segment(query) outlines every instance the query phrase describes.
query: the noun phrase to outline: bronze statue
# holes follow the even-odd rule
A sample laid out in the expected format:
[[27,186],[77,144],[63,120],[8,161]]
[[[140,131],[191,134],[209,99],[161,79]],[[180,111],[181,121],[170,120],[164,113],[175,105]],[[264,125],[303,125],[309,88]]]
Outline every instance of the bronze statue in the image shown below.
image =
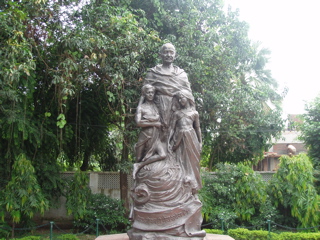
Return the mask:
[[159,129],[161,126],[160,118],[158,109],[154,102],[155,87],[149,84],[147,84],[142,87],[142,93],[137,110],[135,119],[138,126],[144,128],[140,133],[138,141],[135,146],[136,158],[136,162],[133,169],[133,177],[135,180],[135,176],[141,167],[143,167],[155,161],[161,160],[165,158],[166,154],[163,146],[159,138]]
[[183,90],[190,91],[188,92],[192,93],[188,79],[187,74],[182,69],[172,64],[176,56],[176,52],[175,47],[170,43],[168,43],[163,45],[159,53],[162,59],[162,64],[156,66],[148,70],[145,80],[145,84],[150,84],[155,87],[156,91],[155,101],[158,107],[160,113],[162,125],[163,125],[162,132],[162,140],[168,137],[170,126],[169,122],[173,112],[175,109],[176,102],[173,101],[173,97],[178,91]]
[[193,109],[194,107],[194,99],[191,93],[182,89],[177,95],[181,109],[174,112],[172,124],[173,128],[169,138],[173,142],[169,145],[169,149],[175,152],[175,158],[181,162],[181,166],[183,166],[184,174],[187,181],[191,184],[193,193],[196,194],[201,187],[200,168],[200,156],[202,145],[201,130],[200,128],[199,115],[197,111]]
[[187,75],[183,70],[173,64],[176,54],[173,44],[164,44],[159,52],[163,63],[150,69],[147,73],[142,90],[142,95],[140,99],[136,114],[136,124],[142,128],[136,147],[136,161],[133,172],[134,184],[131,194],[133,201],[130,217],[133,222],[132,229],[128,231],[130,240],[155,239],[167,240],[178,239],[187,239],[202,240],[205,236],[205,232],[201,230],[202,217],[201,212],[201,203],[198,197],[198,191],[201,187],[201,182],[199,168],[200,156],[202,144],[199,120],[199,115],[195,108],[194,100]]

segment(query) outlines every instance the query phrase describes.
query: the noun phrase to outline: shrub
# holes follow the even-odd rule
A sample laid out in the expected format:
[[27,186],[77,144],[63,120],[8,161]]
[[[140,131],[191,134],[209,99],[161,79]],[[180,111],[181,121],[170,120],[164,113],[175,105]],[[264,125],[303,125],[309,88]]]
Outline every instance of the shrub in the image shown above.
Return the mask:
[[285,232],[280,234],[277,240],[319,240],[320,238],[320,233],[297,233]]
[[18,239],[20,240],[39,240],[42,238],[39,236],[26,236],[24,237]]
[[44,211],[49,208],[48,202],[45,198],[39,185],[36,177],[34,168],[31,161],[27,159],[24,154],[20,154],[17,159],[14,163],[12,169],[11,178],[5,187],[0,197],[0,207],[2,220],[4,220],[5,214],[8,213],[13,223],[19,223],[23,217],[31,219],[35,213],[39,213],[44,214]]
[[0,226],[0,240],[3,238],[4,239],[8,238],[10,236],[11,232],[10,228],[11,230],[11,227],[6,223],[1,223]]
[[[282,224],[286,225],[294,223],[298,221],[301,227],[312,227],[318,225],[319,215],[318,196],[314,185],[313,168],[312,164],[306,154],[299,154],[301,155],[291,157],[287,156],[282,156],[280,159],[280,163],[278,171],[273,177],[270,183],[270,195],[275,205],[284,217]],[[296,227],[295,225],[291,226]]]
[[202,229],[205,230],[206,233],[217,234],[223,234],[225,233],[221,230],[215,229]]
[[65,234],[58,236],[58,239],[65,240],[79,240],[79,239],[76,235],[72,234]]
[[229,229],[228,231],[228,235],[232,237],[236,240],[248,240],[248,235],[249,237],[250,233],[248,229],[239,228],[237,229]]
[[249,231],[248,229],[239,228],[237,229],[232,229],[228,230],[228,235],[232,237],[236,240],[288,240],[319,240],[320,238],[320,233],[300,233],[284,232],[280,234],[272,233],[268,234],[270,233],[268,231],[258,230]]
[[232,229],[228,230],[228,235],[232,237],[236,240],[267,240],[271,239],[274,240],[278,240],[278,234],[272,233],[268,234],[270,233],[268,231],[258,230],[249,231],[248,229],[239,228],[237,229]]
[[66,206],[68,214],[73,216],[76,220],[81,219],[84,217],[88,202],[88,196],[91,194],[90,189],[88,186],[89,180],[88,176],[85,172],[79,171],[77,171],[74,175],[72,180],[68,182],[67,186],[66,195],[67,200],[66,201]]
[[221,228],[221,218],[227,224],[225,228],[229,228],[228,224],[234,224],[251,226],[264,224],[266,219],[273,215],[274,208],[265,208],[266,205],[272,205],[267,203],[266,183],[262,180],[261,175],[256,173],[249,167],[242,164],[235,165],[233,164],[217,164],[218,168],[214,175],[210,174],[209,173],[203,176],[204,183],[200,195],[203,205],[202,209],[206,221],[210,221],[214,228]]
[[83,218],[75,221],[74,225],[85,229],[90,227],[92,230],[96,230],[96,219],[99,219],[99,224],[104,226],[104,228],[111,232],[119,231],[123,232],[123,230],[127,229],[129,225],[129,221],[126,216],[126,210],[123,206],[120,200],[113,199],[109,197],[102,194],[91,194],[88,200],[87,205]]

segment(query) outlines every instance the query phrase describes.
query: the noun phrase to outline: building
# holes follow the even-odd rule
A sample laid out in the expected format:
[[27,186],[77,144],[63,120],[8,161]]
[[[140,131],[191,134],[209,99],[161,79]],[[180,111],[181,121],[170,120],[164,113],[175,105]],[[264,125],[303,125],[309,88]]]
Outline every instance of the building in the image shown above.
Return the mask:
[[279,163],[279,158],[283,155],[288,155],[288,144],[293,145],[296,150],[293,156],[302,153],[306,153],[307,150],[302,141],[298,139],[300,132],[296,130],[296,124],[302,123],[301,116],[294,114],[290,114],[292,115],[288,115],[288,127],[286,131],[284,131],[280,139],[276,141],[276,143],[270,148],[268,152],[265,152],[264,157],[257,165],[253,166],[254,171],[276,171],[278,167]]

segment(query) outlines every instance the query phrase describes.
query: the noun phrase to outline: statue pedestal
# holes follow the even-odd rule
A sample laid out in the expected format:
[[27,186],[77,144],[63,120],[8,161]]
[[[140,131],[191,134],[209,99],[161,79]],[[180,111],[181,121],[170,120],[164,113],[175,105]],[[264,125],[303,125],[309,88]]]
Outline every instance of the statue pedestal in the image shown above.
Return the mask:
[[[129,240],[129,238],[127,234],[125,233],[123,234],[104,235],[99,236],[94,240]],[[205,240],[235,240],[229,236],[225,235],[210,234],[206,234],[206,237],[202,239]],[[166,238],[146,238],[144,239],[157,240],[163,240]],[[178,238],[172,239],[172,238],[169,240],[179,240],[184,238]],[[187,239],[194,240],[199,238],[189,238]]]

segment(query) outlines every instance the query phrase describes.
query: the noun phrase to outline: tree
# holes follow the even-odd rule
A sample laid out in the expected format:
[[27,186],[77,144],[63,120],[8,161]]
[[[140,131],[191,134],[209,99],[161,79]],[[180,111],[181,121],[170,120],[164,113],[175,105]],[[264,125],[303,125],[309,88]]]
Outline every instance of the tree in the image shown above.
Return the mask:
[[30,145],[38,145],[40,133],[37,128],[37,122],[33,121],[30,113],[32,109],[30,105],[32,102],[32,96],[36,82],[34,71],[36,67],[32,52],[32,43],[25,34],[27,25],[30,20],[30,15],[35,15],[39,5],[35,1],[31,1],[27,4],[22,4],[12,1],[4,1],[0,8],[0,28],[2,29],[0,35],[0,52],[1,56],[0,69],[0,98],[1,102],[0,113],[1,137],[0,141],[1,147],[0,157],[5,160],[1,162],[1,174],[5,182],[10,176],[11,168],[14,161],[21,153],[27,150],[28,146],[25,141],[28,139]]
[[[267,141],[282,128],[277,102],[282,98],[276,91],[276,85],[265,67],[268,52],[250,43],[247,35],[248,25],[238,20],[238,12],[224,12],[222,3],[218,0],[177,1],[141,0],[103,0],[84,3],[76,0],[64,1],[16,1],[4,0],[0,6],[0,53],[2,57],[0,64],[0,137],[0,169],[5,186],[10,179],[12,165],[20,153],[24,153],[33,163],[39,182],[46,196],[61,194],[61,182],[59,176],[61,165],[85,170],[92,169],[93,161],[97,161],[104,170],[120,169],[123,174],[133,158],[133,145],[137,138],[137,130],[133,118],[139,97],[142,80],[147,68],[156,65],[158,48],[165,42],[171,41],[177,48],[179,56],[177,64],[188,73],[199,111],[204,139],[204,164],[210,166],[220,161],[238,162],[258,158],[265,148]],[[266,107],[268,100],[274,104],[276,108]],[[47,174],[40,174],[43,169]]]
[[277,91],[277,85],[270,72],[266,68],[268,50],[259,48],[257,44],[252,44],[248,38],[248,25],[238,19],[238,12],[224,12],[222,2],[212,0],[182,1],[134,0],[132,6],[143,9],[148,20],[148,26],[152,27],[159,32],[161,38],[171,42],[176,46],[178,53],[177,65],[183,68],[188,74],[197,103],[197,108],[201,115],[201,123],[204,139],[204,164],[211,169],[214,164],[220,162],[228,162],[255,161],[259,159],[267,148],[267,143],[279,134],[283,126],[279,103],[283,97]]
[[[89,166],[89,160],[91,156],[108,152],[104,149],[110,144],[110,131],[119,130],[124,138],[133,127],[130,127],[132,120],[125,120],[132,117],[132,110],[137,102],[141,81],[140,82],[142,64],[141,63],[145,53],[158,44],[159,39],[155,33],[148,30],[143,24],[143,19],[139,20],[125,3],[121,1],[116,2],[110,1],[99,1],[87,4],[83,8],[69,16],[71,22],[76,23],[76,26],[65,27],[65,32],[61,37],[60,42],[53,45],[52,49],[59,57],[50,71],[52,75],[52,80],[58,90],[58,110],[57,115],[65,116],[66,125],[60,125],[60,147],[68,156],[71,164],[80,160],[82,162],[81,170],[87,170]],[[123,149],[128,146],[127,139],[122,145]],[[123,159],[129,159],[127,154]]]
[[26,217],[30,219],[34,216],[34,214],[39,212],[42,214],[49,208],[48,202],[45,198],[38,183],[35,175],[35,171],[30,161],[26,159],[25,155],[21,154],[18,158],[13,165],[12,177],[1,194],[0,204],[2,209],[1,214],[3,221],[7,211],[9,213],[12,220],[13,227],[12,230],[12,237],[14,237],[14,230],[15,224],[20,222],[23,217]]
[[316,186],[318,194],[320,193],[320,148],[319,144],[320,132],[320,97],[316,97],[313,101],[306,105],[306,112],[303,116],[304,121],[300,126],[301,134],[300,138],[304,141],[304,143],[308,150],[308,155],[311,158],[314,169],[314,175],[316,179]]
[[[144,72],[145,53],[154,51],[161,42],[156,33],[145,27],[146,19],[137,17],[125,1],[96,1],[85,4],[79,1],[22,1],[18,3],[11,1],[4,1],[0,8],[1,27],[0,44],[0,52],[3,59],[0,64],[0,98],[1,102],[0,117],[1,132],[0,151],[3,181],[2,188],[9,181],[13,162],[19,154],[23,153],[32,160],[41,186],[45,191],[46,197],[62,195],[62,188],[58,173],[66,162],[68,167],[79,167],[84,171],[90,168],[90,161],[95,158],[104,170],[118,170],[116,163],[122,161],[123,165],[130,159],[131,145],[130,137],[136,136],[132,118],[139,94],[141,82],[141,73]],[[154,59],[149,55],[146,59]]]
[[[18,5],[14,2],[6,1],[1,10],[3,31],[1,37],[1,53],[5,60],[1,62],[1,78],[6,80],[1,82],[2,120],[2,156],[10,161],[22,151],[36,159],[43,158],[44,152],[56,161],[59,153],[64,152],[69,157],[70,165],[78,161],[82,161],[82,169],[87,170],[90,156],[102,151],[106,152],[105,148],[110,140],[110,132],[119,129],[123,132],[127,129],[124,123],[125,116],[131,116],[140,91],[140,79],[144,66],[144,53],[157,47],[160,41],[155,32],[150,31],[143,26],[144,19],[138,19],[124,1],[97,1],[86,5],[81,8],[74,6],[79,2],[75,1],[55,2],[51,1],[45,2],[40,1],[23,2]],[[102,126],[105,131],[100,131]]]
[[272,201],[279,210],[280,213],[283,217],[283,224],[295,227],[295,223],[302,227],[313,227],[319,224],[319,204],[318,206],[319,197],[314,186],[313,168],[310,160],[305,153],[291,157],[284,155],[280,158],[279,169],[273,177],[270,183],[270,194]]

